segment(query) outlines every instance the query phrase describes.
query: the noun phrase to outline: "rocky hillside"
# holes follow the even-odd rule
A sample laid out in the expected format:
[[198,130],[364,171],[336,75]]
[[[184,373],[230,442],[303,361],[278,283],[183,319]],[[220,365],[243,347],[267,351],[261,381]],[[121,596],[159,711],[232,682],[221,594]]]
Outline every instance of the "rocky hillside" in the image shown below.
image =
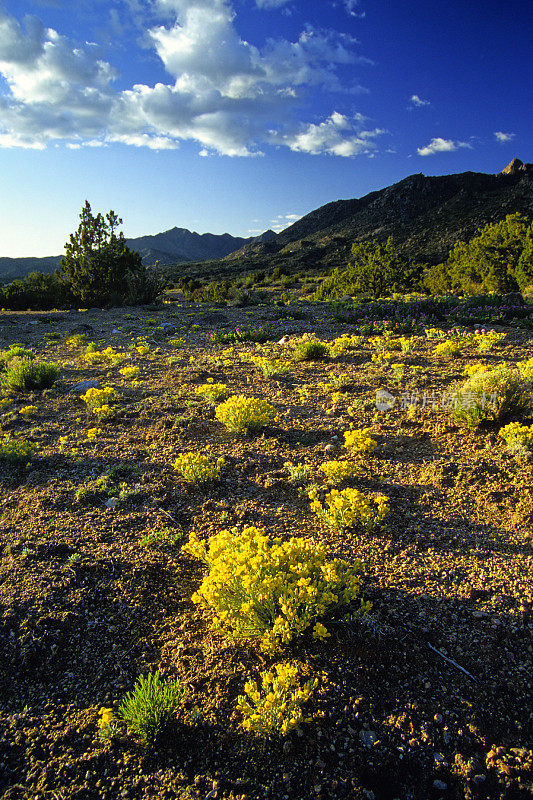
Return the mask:
[[533,164],[524,164],[515,158],[502,172],[496,175],[470,172],[437,177],[414,174],[387,188],[373,192],[359,199],[340,200],[326,204],[305,216],[277,236],[266,242],[248,244],[239,251],[227,257],[226,261],[238,259],[243,266],[285,265],[293,269],[334,266],[346,263],[352,242],[369,238],[384,239],[392,235],[400,247],[416,260],[431,263],[438,263],[446,258],[451,247],[458,240],[471,238],[480,226],[503,219],[507,213],[520,212],[533,218]]

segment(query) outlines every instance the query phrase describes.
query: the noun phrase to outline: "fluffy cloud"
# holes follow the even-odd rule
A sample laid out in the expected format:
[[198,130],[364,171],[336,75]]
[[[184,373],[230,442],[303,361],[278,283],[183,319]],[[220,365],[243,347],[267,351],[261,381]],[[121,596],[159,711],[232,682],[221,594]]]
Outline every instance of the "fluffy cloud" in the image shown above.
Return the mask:
[[284,136],[283,140],[292,150],[312,154],[327,153],[333,155],[348,157],[360,154],[369,154],[377,147],[373,139],[386,132],[381,129],[365,130],[361,127],[364,119],[360,114],[350,119],[346,116],[335,111],[329,118],[319,124],[311,123],[298,132]]
[[[194,140],[200,144],[202,155],[213,152],[234,156],[260,155],[264,143],[281,144],[303,152],[352,156],[372,148],[372,139],[378,132],[360,131],[357,116],[350,120],[335,111],[325,122],[306,124],[298,120],[310,89],[331,93],[343,90],[336,67],[366,62],[354,52],[356,41],[349,35],[307,27],[294,42],[283,39],[268,40],[261,50],[240,37],[234,25],[235,12],[227,0],[156,0],[152,6],[167,22],[147,30],[145,40],[152,46],[172,81],[149,86],[140,83],[120,92],[115,87],[117,72],[102,58],[96,45],[70,41],[32,16],[24,19],[24,27],[13,17],[0,10],[0,75],[4,76],[10,94],[0,95],[0,146],[42,147],[52,140],[65,140],[77,145],[92,142],[120,142],[131,146],[167,149],[178,147],[181,140]],[[265,5],[282,5],[278,0],[257,0]],[[135,9],[138,0],[124,0]]]
[[416,107],[420,107],[429,106],[431,102],[421,99],[418,95],[414,94],[413,94],[410,99],[411,104]]
[[456,150],[459,148],[467,148],[471,149],[472,146],[468,143],[459,141],[455,142],[452,140],[437,137],[432,139],[429,144],[421,148],[417,148],[418,155],[422,156],[426,156],[444,152],[451,152]]
[[515,133],[507,133],[500,131],[495,131],[494,135],[497,141],[501,143],[511,142],[515,137]]

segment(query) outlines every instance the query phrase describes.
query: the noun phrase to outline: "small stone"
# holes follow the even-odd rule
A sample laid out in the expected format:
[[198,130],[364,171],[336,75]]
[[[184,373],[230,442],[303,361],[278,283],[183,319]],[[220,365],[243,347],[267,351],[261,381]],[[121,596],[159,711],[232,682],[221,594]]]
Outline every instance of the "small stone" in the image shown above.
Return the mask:
[[116,497],[112,497],[107,500],[105,504],[107,508],[114,509],[118,505],[119,501],[120,500]]
[[434,715],[434,721],[436,724],[440,724],[443,722],[443,718],[441,714],[439,713],[438,713]]
[[326,445],[325,450],[327,452],[331,452],[336,451],[340,448],[339,447],[338,445],[334,443],[329,443],[331,444]]
[[473,781],[476,785],[480,785],[485,782],[486,778],[486,776],[482,774],[477,774],[473,777]]
[[441,753],[434,753],[434,758],[436,762],[441,763],[445,761],[445,756]]
[[370,748],[374,746],[378,739],[376,733],[370,730],[366,731],[362,730],[359,735],[363,745],[368,748]]
[[435,780],[433,783],[433,787],[436,789],[441,790],[446,790],[448,785],[444,782],[439,780]]
[[98,388],[99,384],[97,380],[91,379],[93,380],[86,380],[78,383],[72,387],[69,391],[72,393],[82,394],[86,392],[92,388]]

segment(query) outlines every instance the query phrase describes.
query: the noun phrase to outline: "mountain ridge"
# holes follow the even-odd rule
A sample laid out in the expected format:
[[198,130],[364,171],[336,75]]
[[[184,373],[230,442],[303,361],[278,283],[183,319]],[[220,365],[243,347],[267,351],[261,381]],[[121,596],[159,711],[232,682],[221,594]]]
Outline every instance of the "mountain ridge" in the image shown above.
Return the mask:
[[436,263],[445,260],[455,241],[471,239],[480,227],[504,218],[509,213],[520,212],[533,219],[533,166],[514,158],[503,171],[496,174],[465,172],[442,176],[426,176],[421,173],[410,175],[396,183],[358,198],[330,202],[312,211],[278,234],[275,240],[264,243],[248,243],[238,252],[226,256],[225,263],[237,259],[247,268],[262,266],[261,261],[267,258],[272,266],[282,266],[284,261],[290,263],[293,270],[320,265],[330,267],[345,264],[350,254],[351,243],[359,240],[375,238],[383,240],[392,235],[398,248],[415,260]]

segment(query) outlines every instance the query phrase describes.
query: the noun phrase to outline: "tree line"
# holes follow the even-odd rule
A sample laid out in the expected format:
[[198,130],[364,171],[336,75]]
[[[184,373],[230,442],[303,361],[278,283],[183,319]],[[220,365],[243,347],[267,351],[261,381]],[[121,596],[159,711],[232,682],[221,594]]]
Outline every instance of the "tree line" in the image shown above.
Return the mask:
[[459,241],[454,246],[445,262],[431,266],[414,262],[398,250],[391,237],[385,243],[374,240],[357,242],[352,245],[350,260],[345,270],[336,269],[323,280],[316,293],[317,299],[335,298],[365,294],[375,298],[396,292],[415,291],[425,291],[432,294],[457,293],[468,295],[522,291],[533,286],[533,223],[521,214],[515,213],[496,223],[486,225],[468,242]]

